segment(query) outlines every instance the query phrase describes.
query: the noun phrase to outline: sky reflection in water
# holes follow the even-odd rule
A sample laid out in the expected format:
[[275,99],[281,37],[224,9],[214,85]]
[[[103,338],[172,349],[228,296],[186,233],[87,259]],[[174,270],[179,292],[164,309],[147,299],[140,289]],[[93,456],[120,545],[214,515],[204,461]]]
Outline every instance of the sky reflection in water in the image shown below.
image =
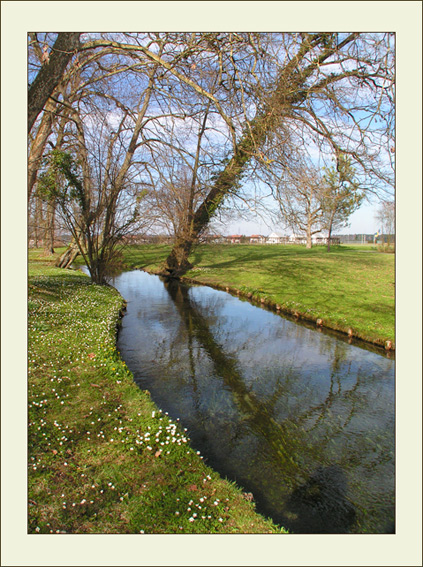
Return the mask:
[[385,357],[307,328],[225,293],[205,287],[190,287],[173,282],[165,283],[157,277],[136,271],[123,273],[113,283],[128,302],[128,311],[124,318],[118,344],[121,353],[141,388],[148,389],[161,409],[187,427],[193,445],[213,468],[254,494],[258,510],[296,533],[392,533],[394,529],[394,362]]

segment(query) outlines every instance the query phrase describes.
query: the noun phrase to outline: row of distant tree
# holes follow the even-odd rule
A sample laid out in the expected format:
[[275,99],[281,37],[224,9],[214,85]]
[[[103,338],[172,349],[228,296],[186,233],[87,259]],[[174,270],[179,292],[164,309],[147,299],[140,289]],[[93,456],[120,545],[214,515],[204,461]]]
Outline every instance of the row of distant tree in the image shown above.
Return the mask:
[[[306,245],[307,242],[305,237],[297,236],[279,236],[275,237],[262,235],[224,235],[213,233],[204,233],[199,240],[202,244],[276,244],[299,244]],[[362,244],[377,244],[381,243],[392,244],[395,240],[395,234],[386,234],[377,232],[369,234],[350,234],[332,235],[329,242],[328,237],[318,236],[312,237],[312,245],[355,243]],[[174,238],[168,234],[132,234],[123,238],[124,245],[161,244],[173,244]],[[29,248],[39,248],[45,244],[43,239],[44,231],[36,231],[34,226],[29,225]],[[62,233],[58,229],[54,243],[54,247],[61,247],[69,245],[72,239],[70,234]]]
[[214,220],[226,224],[235,215],[246,217],[252,212],[270,217],[306,235],[308,244],[318,228],[329,234],[346,224],[349,216],[371,194],[392,202],[395,149],[394,35],[389,33],[109,33],[28,33],[28,201],[30,225],[43,232],[47,251],[52,251],[57,225],[72,233],[72,246],[60,260],[60,266],[66,266],[77,253],[83,255],[94,282],[103,284],[124,240],[133,233],[165,232],[173,236],[173,248],[162,269],[167,275],[177,277],[189,267],[188,255]]

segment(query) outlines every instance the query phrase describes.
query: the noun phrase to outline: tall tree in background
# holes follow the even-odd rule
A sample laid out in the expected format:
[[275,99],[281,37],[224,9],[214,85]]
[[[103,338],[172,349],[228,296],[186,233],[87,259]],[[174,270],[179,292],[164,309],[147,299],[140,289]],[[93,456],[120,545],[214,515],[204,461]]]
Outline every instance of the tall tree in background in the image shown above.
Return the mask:
[[332,231],[335,229],[347,226],[348,220],[352,213],[358,209],[361,205],[365,196],[363,192],[359,191],[359,183],[356,178],[356,173],[350,157],[340,154],[337,159],[337,165],[326,170],[323,179],[322,207],[323,215],[322,228],[328,230],[328,237],[327,250],[330,251],[330,242]]
[[306,246],[309,250],[312,246],[312,239],[313,235],[318,233],[322,230],[323,208],[323,200],[324,194],[322,186],[322,178],[319,169],[310,163],[301,163],[296,169],[292,168],[286,174],[282,181],[277,195],[282,221],[297,234],[304,234],[306,237]]
[[387,242],[390,246],[392,236],[395,235],[395,202],[386,200],[382,202],[375,217],[382,230],[382,234],[387,235]]

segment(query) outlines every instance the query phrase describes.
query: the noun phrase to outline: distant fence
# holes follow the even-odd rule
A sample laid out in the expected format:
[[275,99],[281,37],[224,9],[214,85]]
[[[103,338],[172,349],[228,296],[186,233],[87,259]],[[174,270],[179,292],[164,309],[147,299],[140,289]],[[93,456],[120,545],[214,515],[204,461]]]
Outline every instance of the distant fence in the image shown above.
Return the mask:
[[340,243],[343,244],[369,244],[380,243],[391,243],[395,242],[395,234],[379,234],[377,237],[374,232],[373,234],[359,234],[339,235]]

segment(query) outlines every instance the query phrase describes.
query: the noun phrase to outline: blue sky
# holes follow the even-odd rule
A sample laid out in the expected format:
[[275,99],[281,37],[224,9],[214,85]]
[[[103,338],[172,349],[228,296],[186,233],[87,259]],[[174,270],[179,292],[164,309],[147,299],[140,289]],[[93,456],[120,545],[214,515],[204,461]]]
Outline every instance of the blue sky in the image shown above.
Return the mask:
[[[371,234],[380,229],[375,218],[379,207],[378,201],[374,203],[364,203],[359,210],[352,214],[349,220],[350,227],[344,228],[338,231],[337,234]],[[244,234],[248,236],[254,234],[260,234],[267,235],[274,231],[283,234],[290,234],[292,231],[286,230],[281,226],[270,223],[268,225],[263,221],[259,219],[249,221],[235,220],[225,224],[223,228],[220,227],[215,230],[224,234]]]
[[[375,232],[379,228],[375,219],[376,212],[378,207],[374,205],[367,205],[365,204],[350,217],[350,227],[337,231],[337,234],[370,234]],[[274,230],[275,231],[282,234],[288,234],[291,232],[271,223],[269,228],[264,222],[256,221],[249,222],[240,220],[234,220],[226,226],[222,233],[227,234],[244,234],[248,236],[254,234],[260,234],[267,235]]]

